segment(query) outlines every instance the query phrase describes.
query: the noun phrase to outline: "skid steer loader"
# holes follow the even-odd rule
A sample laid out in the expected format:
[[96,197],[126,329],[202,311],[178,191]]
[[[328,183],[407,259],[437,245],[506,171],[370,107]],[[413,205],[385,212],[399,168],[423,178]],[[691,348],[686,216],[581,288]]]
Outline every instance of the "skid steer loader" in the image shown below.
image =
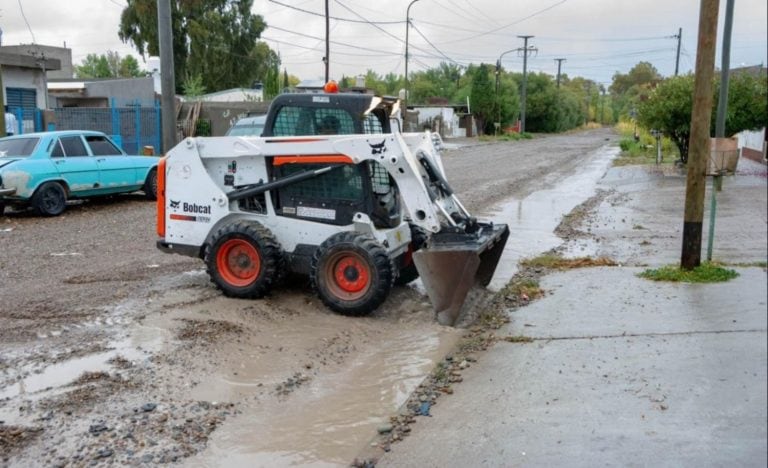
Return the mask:
[[420,276],[441,324],[452,325],[465,313],[461,309],[472,286],[486,286],[491,279],[509,234],[507,225],[477,222],[461,204],[446,180],[439,151],[443,142],[436,133],[400,133],[398,100],[353,93],[323,94],[282,94],[271,103],[262,137],[227,137],[187,138],[171,150],[159,165],[157,214],[158,246],[162,251],[202,258],[213,283],[229,297],[258,298],[267,294],[278,279],[286,273],[307,274],[322,303],[338,313],[363,316],[377,308],[387,297],[393,284],[405,284]]

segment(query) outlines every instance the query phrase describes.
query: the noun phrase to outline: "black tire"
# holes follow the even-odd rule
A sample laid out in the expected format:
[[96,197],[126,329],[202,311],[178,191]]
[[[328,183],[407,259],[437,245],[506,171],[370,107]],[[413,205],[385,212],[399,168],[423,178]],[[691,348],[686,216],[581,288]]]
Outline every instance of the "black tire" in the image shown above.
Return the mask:
[[0,216],[4,215],[5,207],[5,202],[1,201],[0,202]]
[[283,259],[281,247],[271,232],[260,224],[252,221],[239,221],[222,226],[213,236],[204,258],[211,281],[227,296],[239,298],[260,298],[267,294],[271,289],[283,267]]
[[333,235],[320,245],[311,260],[310,279],[313,287],[324,304],[331,309],[343,315],[358,316],[367,315],[376,309],[387,297],[392,287],[394,278],[392,262],[384,247],[369,235],[353,232],[344,232]]
[[412,224],[410,225],[411,235],[411,243],[401,262],[398,276],[395,280],[394,284],[400,286],[405,285],[415,280],[420,276],[412,258],[413,253],[423,247],[428,238],[427,234],[423,229]]
[[36,190],[31,199],[31,205],[36,213],[43,216],[58,216],[66,209],[66,193],[64,189],[59,183],[53,182],[46,182]]
[[157,200],[157,168],[151,169],[146,178],[144,185],[142,189],[145,194],[145,197],[149,200]]

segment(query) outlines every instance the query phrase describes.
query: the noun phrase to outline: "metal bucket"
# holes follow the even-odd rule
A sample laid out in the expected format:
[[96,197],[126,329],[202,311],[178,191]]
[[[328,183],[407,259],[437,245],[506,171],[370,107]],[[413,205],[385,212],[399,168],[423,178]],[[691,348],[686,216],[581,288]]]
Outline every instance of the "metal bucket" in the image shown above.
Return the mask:
[[454,232],[442,232],[432,235],[427,245],[414,253],[413,258],[414,262],[435,310],[439,324],[453,326],[462,321],[476,305],[476,301],[467,300],[473,288],[484,288],[491,281],[509,235],[509,230],[506,224],[480,224],[478,230],[472,233]]

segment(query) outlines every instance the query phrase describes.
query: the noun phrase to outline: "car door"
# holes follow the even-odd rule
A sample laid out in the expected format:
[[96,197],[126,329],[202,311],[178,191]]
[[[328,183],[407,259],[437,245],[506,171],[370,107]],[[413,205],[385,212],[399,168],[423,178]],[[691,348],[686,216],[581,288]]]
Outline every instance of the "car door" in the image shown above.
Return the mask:
[[54,163],[59,173],[64,179],[68,185],[72,196],[85,196],[96,193],[100,187],[98,167],[95,158],[90,155],[80,135],[61,136],[51,150],[51,159]]
[[125,156],[121,150],[116,146],[106,137],[102,135],[85,135],[86,143],[90,149],[96,161],[98,167],[101,184],[100,191],[104,193],[114,193],[132,191],[137,190],[143,184],[143,180],[137,180],[137,171],[131,157]]

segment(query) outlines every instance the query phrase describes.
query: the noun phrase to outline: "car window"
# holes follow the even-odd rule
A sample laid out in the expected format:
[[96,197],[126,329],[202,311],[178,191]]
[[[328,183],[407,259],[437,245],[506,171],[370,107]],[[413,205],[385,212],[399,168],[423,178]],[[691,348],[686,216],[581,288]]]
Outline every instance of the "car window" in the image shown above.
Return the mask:
[[17,157],[20,156],[30,156],[39,142],[39,138],[16,138],[14,139],[8,139],[0,140],[0,157],[11,156]]
[[62,137],[60,140],[64,150],[64,154],[68,157],[88,156],[88,153],[84,145],[80,136],[72,136],[68,137]]
[[91,135],[87,135],[86,140],[91,150],[92,154],[96,156],[115,155],[122,155],[122,152],[109,140],[105,136]]
[[64,151],[61,144],[60,140],[57,139],[54,144],[54,147],[52,152],[51,153],[51,157],[64,157]]
[[260,136],[264,128],[264,124],[262,122],[257,124],[237,124],[231,128],[227,133],[227,136]]

